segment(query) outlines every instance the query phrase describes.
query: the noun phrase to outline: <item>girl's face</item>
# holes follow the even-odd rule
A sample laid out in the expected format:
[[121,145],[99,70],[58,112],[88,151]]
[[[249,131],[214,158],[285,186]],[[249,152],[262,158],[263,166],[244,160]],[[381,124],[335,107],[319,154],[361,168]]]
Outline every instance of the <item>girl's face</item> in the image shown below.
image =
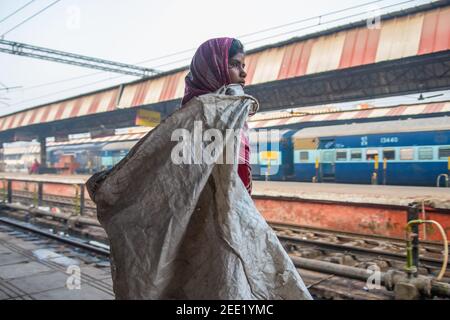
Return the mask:
[[245,83],[246,73],[244,69],[245,68],[245,64],[244,62],[245,58],[245,54],[243,53],[238,53],[232,57],[229,58],[228,66],[231,83],[232,84],[240,84],[244,87]]

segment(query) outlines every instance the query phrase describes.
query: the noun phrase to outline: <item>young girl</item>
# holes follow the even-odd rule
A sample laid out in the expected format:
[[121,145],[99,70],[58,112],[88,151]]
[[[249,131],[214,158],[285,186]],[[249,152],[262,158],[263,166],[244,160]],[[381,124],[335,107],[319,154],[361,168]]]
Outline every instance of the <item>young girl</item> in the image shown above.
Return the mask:
[[[225,146],[221,145],[221,152],[214,153],[213,162],[189,163],[175,163],[173,156],[180,153],[173,151],[181,140],[172,136],[175,131],[189,134],[185,141],[190,141],[191,133],[195,133],[196,123],[201,122],[203,128],[217,132],[226,137],[228,129],[236,132],[244,127],[247,116],[256,112],[258,105],[256,99],[243,93],[239,85],[245,85],[244,50],[239,41],[229,38],[211,39],[202,44],[192,60],[190,71],[186,78],[186,88],[181,107],[139,141],[121,161],[110,170],[96,174],[87,181],[88,193],[97,205],[97,217],[108,235],[111,251],[111,267],[114,291],[117,299],[210,299],[214,300],[255,299],[312,299],[290,257],[286,252],[273,231],[258,211],[249,194],[251,190],[251,174],[249,160],[248,133],[241,134],[240,160],[238,164],[228,165],[218,165]],[[227,144],[235,139],[228,136]]]
[[[243,88],[245,84],[245,79],[247,75],[245,71],[245,54],[243,45],[239,40],[231,38],[216,38],[204,42],[197,50],[192,60],[190,67],[190,73],[186,76],[185,83],[185,93],[182,102],[182,108],[194,97],[209,93],[215,92],[224,85],[235,84],[240,84]],[[239,157],[238,173],[248,192],[251,194],[252,188],[252,184],[251,167],[249,162],[250,156],[248,129],[247,122],[242,129],[241,141],[241,145]]]

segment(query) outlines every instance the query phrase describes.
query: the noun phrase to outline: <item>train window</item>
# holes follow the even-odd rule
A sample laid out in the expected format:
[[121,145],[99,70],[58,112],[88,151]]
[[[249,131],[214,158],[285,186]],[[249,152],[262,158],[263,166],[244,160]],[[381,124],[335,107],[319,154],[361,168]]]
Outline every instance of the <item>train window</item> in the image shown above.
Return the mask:
[[347,159],[347,151],[345,150],[337,150],[336,155],[336,161],[346,161]]
[[374,160],[377,155],[378,157],[378,150],[376,149],[367,149],[366,155],[366,159],[369,160]]
[[383,159],[390,160],[395,160],[395,149],[384,149],[383,152]]
[[307,162],[309,159],[309,152],[307,151],[300,151],[299,154],[299,158],[300,162]]
[[10,155],[6,155],[4,156],[5,160],[17,160],[21,159],[21,155],[19,154],[14,154]]
[[433,149],[430,147],[422,147],[418,149],[418,156],[419,160],[432,160],[433,158]]
[[362,158],[362,154],[361,150],[351,150],[351,160],[361,160]]
[[323,151],[322,156],[322,162],[331,163],[329,162],[334,162],[334,152],[329,150],[325,151]]
[[447,160],[448,157],[450,157],[450,147],[440,147],[438,153],[439,154],[438,156],[440,160]]
[[414,158],[414,152],[413,148],[403,148],[401,149],[400,150],[400,160],[413,160]]

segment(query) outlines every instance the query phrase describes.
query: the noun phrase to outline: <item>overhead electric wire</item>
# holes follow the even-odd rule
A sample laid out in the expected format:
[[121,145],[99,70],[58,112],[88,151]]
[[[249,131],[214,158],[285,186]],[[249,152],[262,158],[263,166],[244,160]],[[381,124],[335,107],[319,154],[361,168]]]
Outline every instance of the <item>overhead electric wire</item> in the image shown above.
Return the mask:
[[[92,82],[86,83],[82,85],[65,89],[55,92],[25,100],[23,100],[11,105],[11,107],[23,103],[36,100],[42,98],[50,96],[64,92],[73,90],[99,83],[124,77],[128,76],[126,75],[119,75],[114,77],[110,77],[106,79],[97,80]],[[164,65],[166,64],[162,64],[158,66],[155,67],[165,66]],[[180,62],[186,60],[184,59],[180,60],[178,61]],[[102,72],[98,72],[98,74],[100,73]]]
[[[341,20],[359,16],[364,13],[357,13],[351,15],[324,22],[323,23],[319,21],[319,23],[314,25],[307,26],[302,28],[289,31],[270,36],[248,42],[246,42],[246,44],[250,44],[282,36],[301,31],[314,27],[329,24],[335,22],[341,21]],[[418,0],[408,0],[402,2],[382,7],[382,8],[379,9],[384,9],[416,1]]]
[[[246,45],[249,44],[284,35],[304,30],[321,25],[324,25],[368,13],[366,12],[362,12],[360,13],[346,16],[332,20],[324,22],[320,22],[317,24],[294,30],[251,41],[252,42],[244,42]],[[121,75],[116,77],[105,79],[100,80],[88,83],[80,86],[74,87],[37,97],[21,101],[9,106],[12,107],[27,102],[33,101],[41,98],[50,96],[87,86],[93,84],[115,79],[126,76],[125,75]],[[179,54],[188,52],[194,49],[188,49],[168,55],[146,60],[144,61],[151,61],[159,60],[165,57],[174,56]],[[177,63],[191,59],[191,57],[188,57],[156,66],[153,68],[157,68]],[[413,2],[418,0],[409,0],[398,3],[389,5],[379,8],[379,10],[389,8],[407,3]],[[339,10],[338,12],[349,11],[354,7]],[[321,15],[314,17],[316,18],[323,17],[331,14],[332,13],[328,13]],[[373,4],[374,2],[385,1],[383,0],[373,1],[365,4],[366,5]],[[94,74],[84,75],[76,78],[86,77]],[[270,29],[265,29],[260,32],[266,32]],[[358,5],[356,7],[360,7],[363,5]],[[100,74],[101,72],[95,73]]]
[[20,88],[20,86],[17,86],[13,87],[8,87],[0,88],[0,91],[7,90],[5,91],[9,91],[13,89]]
[[[108,79],[103,79],[92,82],[87,83],[79,86],[73,87],[55,92],[40,96],[25,100],[23,100],[11,105],[11,107],[27,102],[33,101],[39,99],[57,94],[64,92],[73,90],[99,83],[124,77],[128,75],[117,75],[119,76],[112,77],[106,78]],[[166,64],[161,64],[161,65],[154,67],[156,68],[161,66],[168,65]],[[187,59],[182,59],[177,62],[180,62],[185,60]],[[176,62],[172,62],[168,64],[172,64]]]
[[5,21],[9,18],[11,17],[22,10],[23,9],[35,1],[36,0],[32,0],[30,1],[24,5],[7,16],[1,20],[0,19],[0,23],[1,23]]
[[[245,46],[246,45],[281,36],[315,27],[325,25],[343,20],[362,15],[368,12],[361,12],[363,13],[358,13],[346,16],[332,20],[324,22],[320,22],[316,24],[307,26],[302,28],[269,36],[269,37],[262,38],[248,42],[244,42]],[[384,9],[389,8],[407,3],[413,2],[418,0],[407,0],[402,2],[385,6],[378,9]],[[156,66],[155,68],[177,63],[190,59],[191,58],[185,58],[171,62],[170,62]],[[326,16],[331,14],[325,14],[309,19],[305,19],[305,20],[317,19],[317,18]],[[262,33],[270,29],[266,29],[261,31]],[[349,9],[343,9],[338,12],[341,12]],[[243,36],[239,36],[236,38],[243,38]],[[274,27],[274,29],[276,28],[278,27]],[[252,33],[252,35],[254,34],[256,33]],[[378,0],[383,1],[385,0]]]
[[[288,26],[304,22],[322,17],[324,17],[335,14],[351,10],[376,3],[382,2],[387,0],[375,0],[377,1],[372,1],[362,4],[330,12],[320,15],[313,17],[291,22],[287,24],[280,25],[265,29],[263,29],[250,33],[237,36],[237,38],[245,38],[253,35],[262,33],[282,28]],[[163,59],[169,57],[196,50],[198,48],[192,48],[170,54],[142,61],[141,63],[145,63],[149,62]]]
[[127,76],[125,75],[120,75],[118,76],[112,77],[107,79],[103,79],[88,83],[86,83],[82,85],[65,89],[47,94],[37,97],[35,97],[30,99],[24,100],[21,101],[11,105],[11,107],[27,102],[32,101],[50,96],[61,93],[88,86],[98,83],[110,80],[113,80],[119,78]]
[[[347,11],[366,6],[376,3],[382,2],[387,0],[375,0],[377,1],[372,1],[362,4],[330,12],[310,18],[304,19],[273,27],[238,36],[238,38],[243,38],[273,30],[275,30],[287,26],[305,22],[311,20]],[[44,83],[28,87],[23,89],[23,91],[38,88],[49,85],[57,84],[61,82],[65,82],[75,80],[100,74],[102,74],[105,72],[97,72],[69,78],[61,80]],[[196,50],[196,48],[191,48],[161,56],[145,60],[135,63],[137,65],[160,60],[186,53]],[[165,66],[176,63],[184,61],[190,59],[190,57],[166,63],[155,67]]]
[[372,4],[381,2],[386,0],[375,0],[377,1],[373,1],[359,5],[353,6],[349,8],[342,9],[317,16],[304,19],[273,27],[261,30],[246,34],[240,36],[240,38],[248,37],[257,34],[282,28],[288,26],[313,20],[318,18],[336,14],[355,9],[361,7],[367,6]]
[[99,72],[91,73],[79,76],[68,78],[62,80],[58,80],[50,82],[40,84],[31,86],[28,87],[23,89],[24,91],[32,89],[34,89],[50,85],[57,84],[64,82],[66,82],[84,78],[93,76],[94,75],[104,74],[106,72],[100,71]]
[[3,37],[7,34],[16,29],[33,18],[40,14],[51,7],[57,3],[61,1],[62,0],[56,0],[42,9],[37,12],[31,16],[27,18],[4,33],[0,36]]

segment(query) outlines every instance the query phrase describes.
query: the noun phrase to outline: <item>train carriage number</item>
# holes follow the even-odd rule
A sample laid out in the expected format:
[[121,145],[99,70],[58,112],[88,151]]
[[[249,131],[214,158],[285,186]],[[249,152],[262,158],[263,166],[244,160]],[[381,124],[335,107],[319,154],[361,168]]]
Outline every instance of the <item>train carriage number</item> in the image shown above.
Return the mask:
[[361,136],[361,146],[366,146],[368,145],[368,141],[367,136],[363,136],[362,138]]
[[397,138],[399,137],[383,137],[381,138],[380,139],[380,143],[397,143],[399,139]]

